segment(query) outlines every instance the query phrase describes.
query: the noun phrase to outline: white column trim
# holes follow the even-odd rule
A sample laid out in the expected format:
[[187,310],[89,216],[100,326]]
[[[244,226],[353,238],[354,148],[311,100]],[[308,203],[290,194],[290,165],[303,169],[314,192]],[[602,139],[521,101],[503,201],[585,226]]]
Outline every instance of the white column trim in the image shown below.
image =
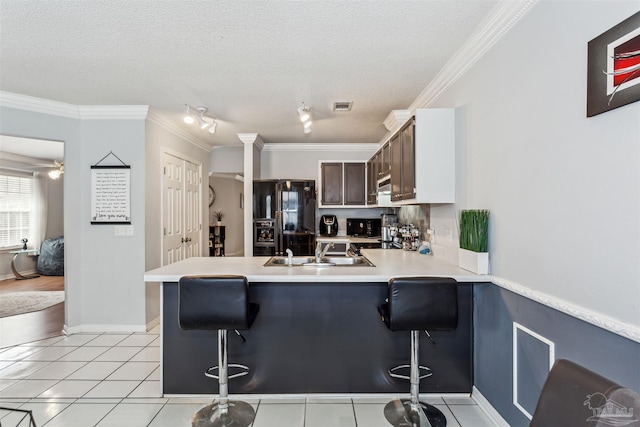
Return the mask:
[[477,404],[484,413],[493,421],[495,426],[502,427],[510,427],[509,423],[507,422],[482,394],[474,385],[472,388],[472,398]]
[[244,174],[244,181],[243,185],[244,195],[244,213],[243,217],[244,229],[244,257],[253,257],[253,191],[254,169],[254,145],[261,151],[265,144],[257,133],[239,133],[237,135],[244,145],[244,164],[243,168]]

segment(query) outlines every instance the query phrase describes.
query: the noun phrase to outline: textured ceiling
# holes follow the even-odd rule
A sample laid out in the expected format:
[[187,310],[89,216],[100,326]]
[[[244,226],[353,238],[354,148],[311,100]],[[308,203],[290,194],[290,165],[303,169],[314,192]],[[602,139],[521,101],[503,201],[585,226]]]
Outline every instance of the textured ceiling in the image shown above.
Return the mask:
[[[386,1],[130,1],[32,1],[0,0],[0,90],[78,105],[147,105],[195,137],[214,145],[240,144],[236,133],[259,133],[266,143],[376,143],[387,133],[382,123],[392,109],[406,109],[499,2],[495,0],[419,1],[394,0]],[[209,114],[220,121],[215,136],[182,123],[184,104],[208,106]],[[301,101],[312,108],[314,118],[313,133],[305,135],[295,111]],[[332,113],[333,101],[354,101],[350,113]]]

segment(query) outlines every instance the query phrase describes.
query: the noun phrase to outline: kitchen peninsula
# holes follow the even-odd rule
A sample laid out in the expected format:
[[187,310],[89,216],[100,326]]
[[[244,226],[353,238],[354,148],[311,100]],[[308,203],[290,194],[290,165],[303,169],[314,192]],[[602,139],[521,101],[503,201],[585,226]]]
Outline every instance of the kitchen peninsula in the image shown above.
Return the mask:
[[145,282],[162,282],[161,344],[162,348],[162,388],[165,395],[188,394],[216,394],[218,383],[204,376],[203,371],[217,363],[217,342],[215,333],[207,331],[182,331],[178,325],[178,280],[185,275],[242,275],[248,278],[251,301],[260,304],[260,312],[251,329],[243,332],[246,343],[234,334],[229,334],[229,362],[250,365],[250,374],[230,382],[230,393],[281,394],[320,393],[406,393],[409,385],[404,381],[391,378],[386,371],[390,367],[409,362],[409,334],[389,332],[376,310],[387,296],[387,281],[393,277],[408,276],[452,277],[459,282],[459,314],[458,329],[450,332],[433,332],[434,346],[425,335],[420,343],[420,364],[431,367],[433,375],[421,383],[421,392],[452,393],[470,393],[473,379],[472,354],[472,283],[488,281],[490,276],[477,276],[439,258],[414,252],[375,249],[362,252],[376,266],[342,266],[324,267],[286,266],[264,267],[268,257],[191,258],[144,273]]

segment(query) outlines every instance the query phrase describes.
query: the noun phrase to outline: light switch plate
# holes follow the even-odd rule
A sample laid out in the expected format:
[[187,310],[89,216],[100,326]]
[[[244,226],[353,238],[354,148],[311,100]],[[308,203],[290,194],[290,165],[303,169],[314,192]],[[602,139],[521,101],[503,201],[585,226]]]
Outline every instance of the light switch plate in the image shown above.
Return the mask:
[[133,226],[131,225],[119,225],[115,226],[115,236],[133,236]]

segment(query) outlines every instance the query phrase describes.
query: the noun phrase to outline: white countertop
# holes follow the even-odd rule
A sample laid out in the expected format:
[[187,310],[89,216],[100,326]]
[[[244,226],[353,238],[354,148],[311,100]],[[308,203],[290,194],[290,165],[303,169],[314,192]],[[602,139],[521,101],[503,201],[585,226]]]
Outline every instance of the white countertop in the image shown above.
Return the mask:
[[376,267],[334,266],[330,267],[280,266],[263,267],[263,264],[271,257],[194,257],[146,272],[144,276],[144,282],[177,282],[180,277],[188,275],[243,275],[251,282],[385,282],[394,277],[421,276],[451,277],[460,282],[488,282],[492,277],[488,275],[478,275],[460,268],[443,259],[429,255],[423,255],[416,252],[388,249],[369,249],[361,251]]

